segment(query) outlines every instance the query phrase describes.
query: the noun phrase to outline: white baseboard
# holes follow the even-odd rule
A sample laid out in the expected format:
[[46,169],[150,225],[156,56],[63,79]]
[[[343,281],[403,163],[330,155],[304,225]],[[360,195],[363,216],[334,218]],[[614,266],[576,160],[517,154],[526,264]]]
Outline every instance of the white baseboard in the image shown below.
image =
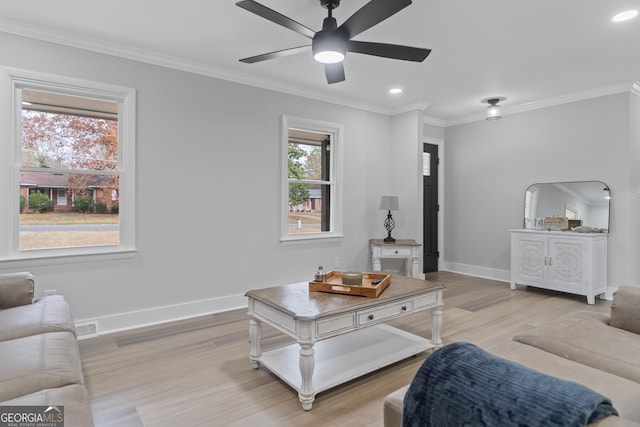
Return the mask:
[[[234,295],[165,306],[156,307],[140,310],[91,318],[80,319],[75,322],[79,332],[78,339],[84,339],[111,333],[180,320],[247,307],[246,297],[242,294]],[[94,326],[89,334],[83,336],[82,332],[87,324]]]
[[510,282],[510,270],[504,270],[479,266],[465,264],[452,262],[444,262],[442,266],[443,270],[463,274],[504,282]]

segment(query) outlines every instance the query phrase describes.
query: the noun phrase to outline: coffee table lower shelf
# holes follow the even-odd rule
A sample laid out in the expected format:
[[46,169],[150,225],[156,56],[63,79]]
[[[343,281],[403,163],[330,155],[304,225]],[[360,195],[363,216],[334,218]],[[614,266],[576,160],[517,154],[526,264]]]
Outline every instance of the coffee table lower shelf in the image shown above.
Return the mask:
[[[314,346],[314,367],[312,379],[313,390],[318,393],[412,356],[435,347],[429,340],[385,324],[381,324],[316,342]],[[300,345],[295,343],[278,349],[262,353],[258,360],[260,364],[268,369],[280,378],[296,391],[301,392],[301,376],[299,364]]]

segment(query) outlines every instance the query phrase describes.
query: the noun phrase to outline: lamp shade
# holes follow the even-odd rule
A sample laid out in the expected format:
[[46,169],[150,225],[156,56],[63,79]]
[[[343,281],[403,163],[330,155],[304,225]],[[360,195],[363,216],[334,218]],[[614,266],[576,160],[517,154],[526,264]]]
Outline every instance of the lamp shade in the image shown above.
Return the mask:
[[397,196],[382,196],[380,201],[380,205],[379,209],[381,210],[388,211],[395,211],[399,210],[399,201]]

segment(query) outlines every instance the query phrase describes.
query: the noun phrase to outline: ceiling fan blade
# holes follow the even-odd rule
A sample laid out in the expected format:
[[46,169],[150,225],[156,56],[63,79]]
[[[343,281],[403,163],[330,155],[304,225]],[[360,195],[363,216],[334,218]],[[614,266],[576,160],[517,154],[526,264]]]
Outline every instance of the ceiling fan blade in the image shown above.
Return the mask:
[[346,32],[348,36],[347,38],[350,39],[393,15],[411,4],[412,0],[372,0],[357,11],[340,26],[337,31]]
[[424,61],[431,51],[430,49],[419,48],[407,46],[381,43],[356,41],[351,40],[347,44],[347,51],[352,52],[394,59],[420,62]]
[[240,59],[240,62],[247,63],[254,63],[263,61],[271,59],[283,57],[299,53],[310,50],[311,46],[310,45],[301,46],[282,50],[267,53],[259,55],[246,58]]
[[325,64],[325,72],[328,84],[331,84],[341,82],[345,80],[345,76],[343,62],[338,62],[340,63]]
[[307,27],[255,1],[251,0],[243,0],[236,2],[236,5],[263,18],[289,29],[309,38],[314,38],[315,32]]

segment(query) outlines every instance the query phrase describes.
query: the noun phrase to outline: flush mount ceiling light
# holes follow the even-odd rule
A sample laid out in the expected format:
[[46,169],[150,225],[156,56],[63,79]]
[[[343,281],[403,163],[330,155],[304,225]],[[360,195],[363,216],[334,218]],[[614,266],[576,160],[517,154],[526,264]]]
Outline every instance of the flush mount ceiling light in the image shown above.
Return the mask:
[[390,94],[399,94],[403,92],[402,88],[391,88],[389,91]]
[[633,18],[637,16],[638,14],[638,10],[626,10],[615,15],[612,19],[613,22],[620,22],[628,20]]
[[489,104],[487,111],[486,120],[496,120],[501,118],[500,112],[500,108],[498,104],[506,98],[495,97],[497,98],[489,98],[482,101]]

